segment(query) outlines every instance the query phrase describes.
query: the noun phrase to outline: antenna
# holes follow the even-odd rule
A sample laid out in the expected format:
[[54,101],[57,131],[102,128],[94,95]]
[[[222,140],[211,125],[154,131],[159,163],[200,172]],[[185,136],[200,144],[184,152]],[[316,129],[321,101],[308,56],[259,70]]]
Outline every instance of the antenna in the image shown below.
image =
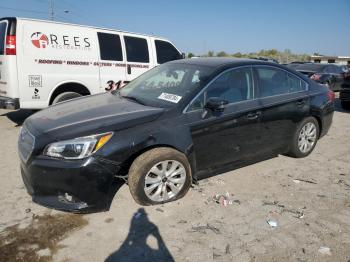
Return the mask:
[[54,0],[49,0],[49,16],[52,21],[54,21]]

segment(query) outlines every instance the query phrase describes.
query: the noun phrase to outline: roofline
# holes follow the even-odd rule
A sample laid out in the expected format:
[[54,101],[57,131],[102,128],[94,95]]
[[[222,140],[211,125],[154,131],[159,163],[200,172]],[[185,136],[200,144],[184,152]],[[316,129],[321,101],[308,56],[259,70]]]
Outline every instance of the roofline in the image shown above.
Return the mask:
[[312,60],[313,58],[328,59],[350,59],[350,56],[331,56],[323,55],[325,56],[321,55],[312,55],[310,56]]
[[133,32],[120,30],[116,29],[106,28],[93,26],[87,25],[78,24],[70,23],[56,21],[37,19],[28,18],[18,17],[2,17],[4,18],[0,18],[0,20],[14,19],[21,20],[30,21],[41,22],[57,24],[74,26],[102,30],[113,31],[117,32],[133,34],[145,36],[149,37],[153,37],[166,40],[169,41],[168,39],[160,36],[146,34]]

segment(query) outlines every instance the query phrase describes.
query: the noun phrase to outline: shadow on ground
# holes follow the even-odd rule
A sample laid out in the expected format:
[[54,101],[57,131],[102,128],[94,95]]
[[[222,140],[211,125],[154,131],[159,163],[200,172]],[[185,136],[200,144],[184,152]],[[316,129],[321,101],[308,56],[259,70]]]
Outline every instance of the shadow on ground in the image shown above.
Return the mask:
[[27,118],[36,112],[37,111],[31,110],[19,109],[21,110],[14,111],[10,111],[6,113],[0,115],[1,116],[5,116],[10,120],[16,124],[16,127],[21,126],[25,120]]
[[346,113],[350,113],[350,111],[348,110],[343,109],[341,105],[340,99],[338,98],[336,98],[335,101],[335,111],[340,112]]
[[[143,208],[140,208],[133,216],[130,226],[129,232],[127,237],[123,243],[120,248],[110,255],[104,262],[127,261],[175,261],[166,246],[160,234],[158,227],[149,220],[147,214]],[[156,240],[157,244],[157,248],[155,249],[149,246],[147,242],[148,236],[153,236]]]

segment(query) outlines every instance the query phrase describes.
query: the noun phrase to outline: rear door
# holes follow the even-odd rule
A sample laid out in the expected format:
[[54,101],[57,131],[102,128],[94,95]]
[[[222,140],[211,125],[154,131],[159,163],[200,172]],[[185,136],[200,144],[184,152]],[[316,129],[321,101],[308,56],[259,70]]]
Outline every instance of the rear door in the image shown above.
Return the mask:
[[0,21],[0,96],[4,96],[7,94],[6,87],[6,81],[4,68],[5,58],[5,44],[7,25],[7,21]]
[[102,32],[97,32],[100,54],[99,60],[100,76],[100,85],[102,89],[101,91],[111,91],[122,86],[124,81],[126,80],[126,64],[125,57],[123,53],[122,42],[122,38],[120,34],[100,31]]
[[261,121],[260,146],[263,154],[277,154],[281,153],[287,149],[290,143],[296,129],[298,123],[308,115],[310,108],[310,102],[307,90],[308,86],[306,82],[295,75],[277,67],[269,66],[255,66],[254,70],[258,84],[257,94],[262,108]]
[[[16,44],[16,21],[15,17],[10,19],[0,21],[0,96],[12,98],[19,98],[18,84],[17,75],[17,67]],[[6,53],[6,49],[8,50],[7,55]],[[8,43],[5,42],[8,41]]]
[[152,51],[151,50],[151,46],[150,39],[147,37],[137,36],[129,34],[124,34],[124,39],[126,54],[127,68],[126,81],[130,81],[134,79],[153,67],[154,64]]

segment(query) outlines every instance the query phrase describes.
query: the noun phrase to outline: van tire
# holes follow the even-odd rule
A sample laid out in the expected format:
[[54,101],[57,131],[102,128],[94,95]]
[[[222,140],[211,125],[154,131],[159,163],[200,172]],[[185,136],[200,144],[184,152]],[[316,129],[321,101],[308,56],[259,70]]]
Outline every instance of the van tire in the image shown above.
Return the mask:
[[63,93],[62,93],[56,96],[52,103],[52,105],[54,105],[61,102],[69,100],[83,96],[81,94],[74,92],[65,92]]
[[[188,191],[191,185],[192,181],[192,177],[190,165],[188,161],[186,156],[182,153],[172,148],[162,147],[158,148],[155,148],[145,152],[135,159],[131,166],[129,170],[128,179],[128,183],[131,195],[138,204],[147,206],[148,205],[153,205],[162,204],[168,202],[174,201],[183,197]],[[172,197],[166,200],[154,201],[147,196],[145,192],[145,180],[152,167],[162,161],[175,161],[180,164],[181,164],[185,171],[185,179],[182,188]]]

